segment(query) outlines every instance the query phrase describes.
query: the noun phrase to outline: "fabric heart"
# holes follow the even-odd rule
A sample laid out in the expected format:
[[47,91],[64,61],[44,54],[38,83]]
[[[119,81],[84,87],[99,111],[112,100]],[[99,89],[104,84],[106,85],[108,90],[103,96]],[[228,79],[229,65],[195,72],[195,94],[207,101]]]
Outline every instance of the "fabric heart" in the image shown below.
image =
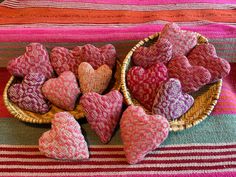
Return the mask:
[[140,66],[144,68],[148,68],[154,64],[159,63],[161,62],[166,64],[171,58],[172,56],[172,44],[166,39],[162,38],[152,45],[153,46],[147,47],[139,47],[138,50],[137,48],[133,54],[132,59],[135,65],[136,65]]
[[127,84],[132,94],[146,109],[151,110],[152,108],[153,102],[157,92],[157,88],[159,87],[161,83],[167,79],[167,69],[164,64],[161,63],[153,65],[149,68],[145,70],[141,67],[137,66],[133,67],[128,71],[127,76]]
[[24,78],[24,79],[21,84],[15,84],[11,86],[8,90],[8,96],[11,101],[21,108],[29,111],[43,114],[49,111],[50,109],[50,104],[43,95],[41,89],[42,85],[45,81],[45,79],[46,79],[44,75],[40,73],[28,73]]
[[66,112],[59,112],[54,115],[54,119],[52,121],[52,128],[41,136],[39,140],[39,150],[48,157],[52,158],[68,160],[77,160],[88,159],[89,157],[89,153],[87,144],[81,132],[81,128],[74,118],[70,113]]
[[193,92],[198,90],[203,86],[207,84],[210,80],[211,76],[210,72],[208,70],[201,66],[191,66],[188,60],[185,56],[177,56],[173,58],[169,61],[168,68],[169,77],[171,78],[175,78],[181,81],[182,89],[185,93]]
[[97,70],[94,70],[92,66],[88,63],[86,62],[82,62],[79,66],[78,70],[78,74],[80,85],[81,91],[83,94],[89,92],[95,92],[100,94],[108,87],[110,80],[112,76],[112,71],[107,65],[103,65],[98,68]]
[[188,109],[192,106],[194,102],[194,98],[192,96],[185,93],[182,93],[182,90],[180,81],[176,79],[170,78],[166,83],[162,84],[159,88],[153,104],[152,113],[155,114],[161,115],[165,117],[169,120],[173,120],[179,117],[189,110]]
[[197,43],[197,37],[196,33],[188,31],[181,30],[179,26],[177,24],[173,23],[169,23],[165,25],[161,32],[160,38],[162,38],[166,39],[171,43],[173,47],[172,46],[173,54],[172,52],[173,57],[177,56],[178,55],[185,55],[193,48],[194,48]]
[[34,72],[35,73],[41,73],[45,75],[47,79],[53,76],[53,69],[51,65],[47,51],[43,45],[39,43],[31,43],[27,46],[26,47],[26,52],[22,55],[18,57],[11,60],[8,64],[7,68],[10,73],[15,76],[19,77],[23,77],[30,73]]
[[218,80],[223,78],[229,74],[230,70],[230,64],[224,59],[217,56],[216,51],[213,45],[208,43],[206,44],[197,45],[190,53],[189,52],[188,58],[191,65],[198,66],[202,66],[209,70],[210,74],[211,72],[211,77],[210,82],[213,82],[218,81]]
[[70,71],[65,71],[57,78],[52,78],[45,82],[42,88],[42,91],[45,97],[55,105],[61,108],[69,111],[74,109],[76,100],[79,94],[80,94],[80,90],[77,83],[75,75]]
[[159,147],[160,144],[167,138],[169,131],[169,124],[166,118],[159,115],[146,115],[142,107],[136,106],[129,106],[123,114],[120,123],[121,137],[124,145],[124,149],[127,160],[129,164],[135,164],[143,160],[146,155],[153,150]]
[[120,117],[122,110],[122,106],[123,98],[122,94],[118,91],[116,90],[112,90],[114,91],[111,91],[105,95],[100,95],[94,92],[87,93],[82,96],[80,100],[80,102],[83,107],[85,112],[86,112],[86,116],[87,120],[91,127],[99,137],[101,141],[101,142],[106,143],[110,140],[117,124],[120,118]]

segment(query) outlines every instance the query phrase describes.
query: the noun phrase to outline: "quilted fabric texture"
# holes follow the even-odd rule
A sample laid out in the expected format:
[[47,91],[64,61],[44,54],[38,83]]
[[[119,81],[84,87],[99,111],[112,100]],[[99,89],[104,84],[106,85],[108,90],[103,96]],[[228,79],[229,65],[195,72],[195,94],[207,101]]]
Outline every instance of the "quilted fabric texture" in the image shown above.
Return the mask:
[[143,69],[143,68],[139,66],[135,66],[130,69],[127,74],[127,84],[133,96],[147,109],[151,111],[154,99],[156,95],[157,91],[158,88],[163,81],[167,80],[168,75],[167,74],[167,69],[165,65],[161,63],[153,65],[151,67],[147,69]]
[[7,68],[10,73],[15,76],[19,77],[23,77],[30,73],[34,72],[35,73],[41,73],[45,75],[47,79],[53,76],[53,69],[50,62],[47,50],[45,48],[42,44],[38,43],[30,43],[30,44],[26,46],[26,52],[22,55],[18,57],[11,60],[8,64]]
[[168,73],[170,78],[176,78],[181,81],[182,89],[185,93],[193,92],[199,90],[200,88],[208,83],[209,83],[211,76],[210,72],[208,70],[201,66],[191,66],[188,60],[185,56],[177,56],[173,58],[172,58],[169,63],[168,66]]
[[142,107],[136,106],[129,106],[123,114],[120,122],[121,136],[124,145],[124,149],[127,160],[129,164],[135,164],[143,160],[146,155],[153,150],[159,147],[160,144],[167,138],[169,131],[169,124],[166,118],[159,115],[146,115]]
[[101,142],[106,143],[110,140],[117,124],[120,118],[120,117],[122,110],[122,106],[123,98],[122,94],[119,91],[115,90],[111,91],[105,95],[100,95],[94,92],[87,93],[82,96],[80,100],[80,102],[83,107],[85,112],[86,112],[86,116],[87,120],[91,127],[99,137],[101,141]]
[[182,92],[181,84],[179,80],[177,79],[170,78],[167,82],[162,84],[159,88],[153,104],[152,113],[155,114],[161,115],[165,117],[169,120],[172,120],[177,118],[184,114],[192,106],[194,102],[194,98],[192,96]]
[[78,72],[78,76],[80,84],[81,91],[83,94],[89,92],[95,92],[100,94],[108,87],[110,80],[112,76],[112,70],[108,67],[110,66],[104,65],[100,66],[97,70],[94,70],[92,66],[88,63],[87,62],[83,62],[79,65]]
[[8,90],[8,96],[11,101],[21,108],[29,111],[43,114],[49,111],[51,106],[50,105],[50,104],[43,95],[41,89],[42,85],[45,81],[45,79],[46,79],[44,75],[40,73],[31,73],[27,75],[24,78],[23,82],[20,84],[15,84],[11,86]]
[[42,89],[42,91],[45,97],[49,100],[55,105],[62,109],[67,110],[69,111],[74,109],[76,101],[77,98],[80,93],[80,89],[79,89],[75,75],[70,71],[65,71],[57,78],[53,78],[46,81],[43,86]]
[[54,118],[52,121],[52,128],[41,136],[39,140],[39,150],[48,157],[52,158],[70,160],[77,160],[88,159],[89,157],[89,153],[87,144],[81,132],[81,128],[80,126],[71,114],[67,112],[60,112],[55,114]]

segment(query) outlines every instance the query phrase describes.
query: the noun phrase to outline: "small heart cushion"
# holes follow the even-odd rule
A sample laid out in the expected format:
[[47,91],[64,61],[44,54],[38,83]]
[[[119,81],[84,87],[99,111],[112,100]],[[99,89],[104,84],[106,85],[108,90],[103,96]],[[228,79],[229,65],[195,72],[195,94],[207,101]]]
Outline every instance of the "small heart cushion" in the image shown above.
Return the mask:
[[155,114],[161,115],[165,117],[169,120],[173,120],[179,117],[189,110],[188,109],[192,106],[194,102],[194,98],[190,95],[185,93],[182,93],[182,90],[180,81],[176,79],[170,78],[167,82],[163,83],[159,88],[153,104],[152,113]]
[[67,112],[59,112],[54,115],[54,119],[52,121],[52,128],[41,136],[39,140],[39,150],[48,157],[52,158],[68,160],[77,160],[88,159],[89,157],[89,153],[87,144],[82,133],[81,132],[81,128],[80,126],[71,114]]
[[138,66],[135,66],[130,69],[127,74],[127,84],[133,96],[147,109],[151,111],[154,99],[156,95],[157,91],[157,89],[163,81],[167,80],[167,69],[165,65],[161,63],[153,64],[150,68],[146,69],[143,68]]
[[23,77],[32,72],[36,73],[40,73],[45,75],[47,79],[53,76],[53,69],[50,62],[47,50],[45,48],[42,44],[38,43],[31,43],[27,46],[26,47],[26,52],[22,55],[18,57],[11,60],[8,64],[7,68],[10,73],[15,76],[19,77]]
[[44,75],[40,73],[30,73],[25,76],[23,82],[20,84],[15,84],[11,86],[8,90],[8,96],[11,101],[21,108],[29,111],[43,114],[49,111],[51,106],[50,105],[50,104],[43,95],[41,89],[42,85],[45,81],[45,79],[46,79]]
[[79,96],[80,92],[75,75],[70,71],[64,71],[58,78],[54,78],[47,80],[44,84],[42,88],[42,91],[45,97],[51,102],[55,105],[62,109],[70,111],[74,109],[77,97]]
[[181,83],[183,92],[187,93],[189,92],[193,92],[198,90],[203,86],[207,84],[210,80],[211,76],[210,72],[205,68],[201,66],[193,66],[189,63],[188,59],[184,56],[177,56],[173,58],[169,61],[168,68],[169,77],[178,79]]
[[120,123],[121,137],[124,145],[124,149],[127,160],[129,164],[135,164],[143,160],[146,155],[150,152],[158,148],[161,143],[167,138],[169,131],[169,124],[166,118],[159,115],[147,115],[144,111],[142,107],[136,106],[129,106],[125,111],[122,116]]
[[95,92],[101,94],[102,94],[104,90],[108,87],[110,80],[112,76],[112,70],[108,67],[110,66],[104,65],[100,66],[97,70],[94,70],[92,66],[88,63],[87,62],[83,62],[79,65],[78,72],[78,76],[80,84],[81,91],[83,94],[89,92]]
[[148,68],[154,64],[159,63],[161,62],[166,64],[171,58],[172,56],[172,45],[167,39],[161,38],[151,46],[149,47],[144,47],[142,46],[135,50],[134,54],[133,52],[132,60],[136,66],[137,65],[140,66],[144,68]]
[[91,127],[99,137],[101,141],[101,142],[106,143],[110,140],[117,124],[120,118],[120,117],[122,110],[122,106],[123,98],[122,94],[118,91],[116,90],[112,90],[114,91],[111,91],[105,95],[100,95],[94,92],[87,93],[82,96],[80,100],[80,102],[83,107],[84,111],[85,111],[87,120]]

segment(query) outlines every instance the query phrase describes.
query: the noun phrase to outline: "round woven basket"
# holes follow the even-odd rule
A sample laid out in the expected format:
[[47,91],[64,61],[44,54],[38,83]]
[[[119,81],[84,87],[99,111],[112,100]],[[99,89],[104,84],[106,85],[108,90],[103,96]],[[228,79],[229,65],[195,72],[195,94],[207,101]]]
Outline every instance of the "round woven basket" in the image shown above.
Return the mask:
[[[191,127],[198,124],[199,123],[205,119],[211,112],[216,104],[220,94],[222,85],[222,80],[219,80],[219,81],[213,84],[209,84],[205,86],[198,91],[191,95],[194,97],[195,101],[192,107],[183,115],[179,118],[169,122],[170,124],[170,130],[173,131],[180,131]],[[133,65],[131,58],[135,50],[141,46],[149,46],[155,42],[156,42],[158,38],[160,33],[155,33],[157,34],[152,35],[136,44],[127,55],[123,62],[121,69],[121,88],[127,105],[137,105],[142,106],[131,94],[127,86],[126,81],[126,75],[128,71]],[[205,43],[209,42],[206,38],[197,33],[196,33],[198,37],[198,44]],[[150,112],[146,110],[145,111],[149,114],[151,113]]]

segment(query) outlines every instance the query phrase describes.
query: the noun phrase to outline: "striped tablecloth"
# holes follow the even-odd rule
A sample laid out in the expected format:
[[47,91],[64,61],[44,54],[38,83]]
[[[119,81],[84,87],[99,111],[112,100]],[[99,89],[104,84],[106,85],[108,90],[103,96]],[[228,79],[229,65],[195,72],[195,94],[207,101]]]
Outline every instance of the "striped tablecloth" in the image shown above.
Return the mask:
[[[236,176],[236,53],[236,0],[149,0],[48,0],[5,0],[0,5],[0,125],[0,176],[115,176],[134,176],[139,177],[144,176],[148,177],[159,176],[169,177],[202,176]],[[125,158],[119,131],[117,131],[109,144],[103,145],[99,142],[95,134],[84,120],[79,121],[86,134],[90,147],[90,159],[85,161],[63,161],[46,158],[38,150],[37,146],[39,137],[50,128],[50,125],[35,125],[23,123],[13,118],[5,108],[2,98],[3,89],[10,76],[5,67],[9,59],[21,55],[28,42],[42,42],[49,50],[55,46],[64,46],[69,48],[86,43],[93,43],[99,46],[105,43],[113,43],[117,49],[119,58],[124,58],[127,52],[141,39],[161,30],[164,24],[171,21],[177,23],[184,29],[198,32],[207,37],[211,43],[215,45],[218,55],[228,60],[231,64],[232,70],[229,76],[224,79],[221,96],[211,116],[200,124],[190,129],[178,133],[171,132],[168,138],[159,148],[148,155],[143,162],[135,165],[128,165]]]

